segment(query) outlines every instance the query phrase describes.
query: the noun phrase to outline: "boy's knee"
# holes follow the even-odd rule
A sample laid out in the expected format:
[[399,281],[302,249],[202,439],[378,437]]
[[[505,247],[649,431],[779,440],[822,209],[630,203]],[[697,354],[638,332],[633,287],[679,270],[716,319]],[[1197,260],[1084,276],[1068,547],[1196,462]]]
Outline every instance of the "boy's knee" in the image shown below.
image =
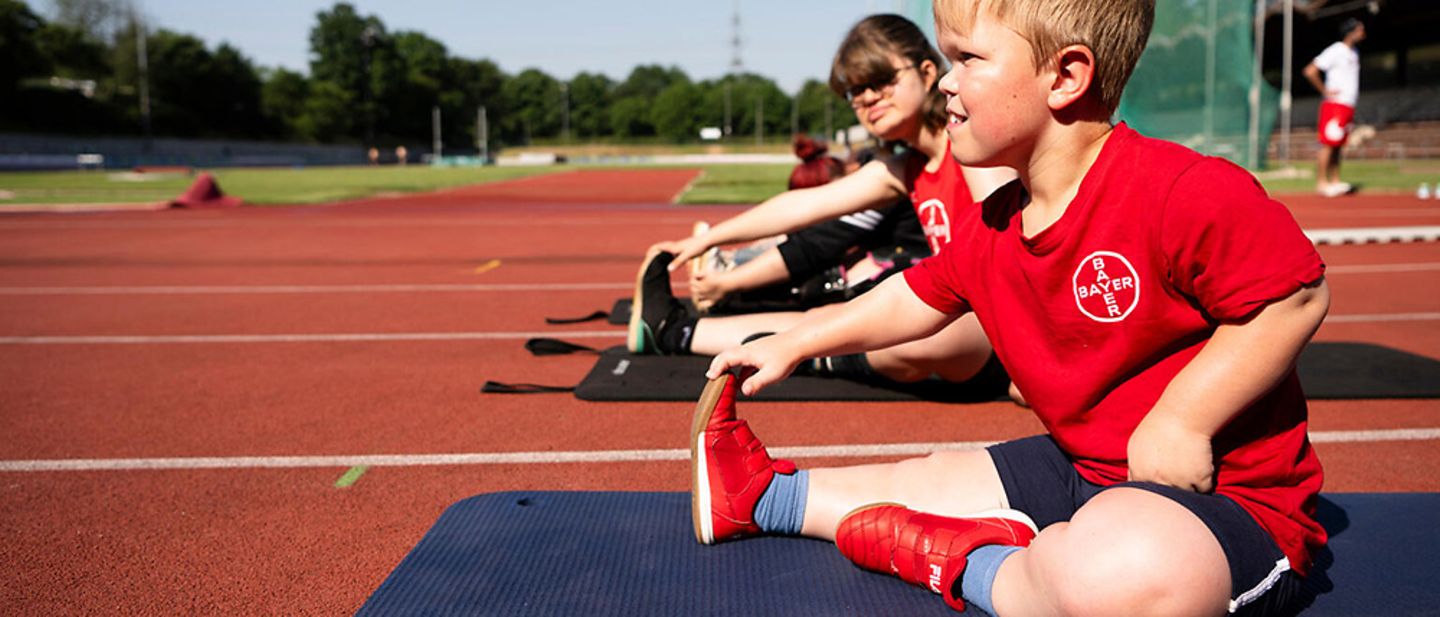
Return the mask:
[[1080,615],[1189,615],[1224,614],[1230,587],[1228,567],[1222,550],[1201,522],[1175,503],[1156,495],[1133,490],[1106,492],[1085,506],[1068,525],[1058,525],[1042,534],[1030,548],[1031,571],[1042,577],[1053,601],[1063,614]]

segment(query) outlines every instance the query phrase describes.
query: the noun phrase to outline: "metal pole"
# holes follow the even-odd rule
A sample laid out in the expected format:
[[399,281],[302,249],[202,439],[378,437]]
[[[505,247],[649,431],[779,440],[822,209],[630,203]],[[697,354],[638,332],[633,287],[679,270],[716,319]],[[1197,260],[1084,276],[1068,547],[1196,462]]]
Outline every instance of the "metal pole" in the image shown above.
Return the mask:
[[732,134],[731,109],[731,84],[728,75],[724,85],[724,135],[727,137]]
[[799,133],[799,105],[801,92],[798,92],[792,100],[791,127],[791,131],[792,135]]
[[756,145],[758,146],[763,144],[763,99],[757,95],[756,100]]
[[443,155],[443,143],[441,133],[441,111],[438,105],[432,108],[433,141],[432,148],[433,158],[432,163],[438,163]]
[[1261,87],[1264,44],[1265,0],[1255,0],[1254,33],[1254,60],[1252,70],[1252,80],[1249,91],[1249,104],[1250,110],[1248,140],[1248,167],[1258,169],[1261,158],[1259,126],[1260,122]]
[[489,160],[488,143],[488,131],[487,110],[485,106],[480,106],[477,113],[477,149],[481,164],[488,164]]
[[1291,159],[1290,145],[1292,94],[1292,55],[1293,33],[1293,18],[1294,0],[1283,0],[1283,28],[1282,89],[1280,98],[1281,131],[1278,158],[1288,164]]
[[563,103],[562,114],[562,142],[568,143],[570,135],[570,120],[568,90],[568,84],[561,81],[560,86],[562,94]]
[[1203,128],[1203,150],[1205,154],[1214,154],[1215,149],[1214,138],[1215,73],[1216,53],[1217,0],[1209,0],[1207,15],[1208,26],[1206,30],[1206,53]]
[[834,96],[828,96],[824,99],[826,100],[825,115],[825,134],[827,139],[834,139],[833,116],[833,110]]
[[144,25],[137,14],[132,12],[132,18],[136,33],[137,43],[137,70],[140,110],[142,129],[145,140],[145,150],[149,149],[149,141],[152,132],[151,115],[151,105],[148,82],[148,64],[147,37]]

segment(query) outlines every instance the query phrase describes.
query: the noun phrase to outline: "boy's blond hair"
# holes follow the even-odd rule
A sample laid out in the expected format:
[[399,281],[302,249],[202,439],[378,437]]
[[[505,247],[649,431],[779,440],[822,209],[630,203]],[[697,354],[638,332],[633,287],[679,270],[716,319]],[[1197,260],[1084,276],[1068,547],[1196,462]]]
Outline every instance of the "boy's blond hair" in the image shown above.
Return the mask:
[[969,33],[981,11],[985,11],[1031,42],[1034,66],[1039,70],[1056,61],[1054,55],[1068,45],[1085,45],[1095,56],[1096,72],[1091,89],[1107,115],[1115,111],[1126,83],[1145,47],[1153,24],[1155,0],[935,0],[933,5],[937,26],[962,34]]

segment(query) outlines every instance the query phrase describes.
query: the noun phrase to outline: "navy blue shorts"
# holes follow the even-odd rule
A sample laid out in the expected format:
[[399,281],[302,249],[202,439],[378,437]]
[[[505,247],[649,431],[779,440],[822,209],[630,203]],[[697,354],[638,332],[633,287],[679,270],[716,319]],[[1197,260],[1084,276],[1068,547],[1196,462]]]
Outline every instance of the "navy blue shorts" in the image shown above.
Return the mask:
[[1246,615],[1268,615],[1282,613],[1300,589],[1300,577],[1290,569],[1286,557],[1273,540],[1249,514],[1228,497],[1199,493],[1153,483],[1129,482],[1103,487],[1085,480],[1076,470],[1069,458],[1049,435],[1041,435],[995,445],[987,449],[995,464],[1011,507],[1028,514],[1041,529],[1056,522],[1068,521],[1080,507],[1100,492],[1115,487],[1129,487],[1148,491],[1169,498],[1194,513],[1213,533],[1226,555],[1232,578],[1230,613]]

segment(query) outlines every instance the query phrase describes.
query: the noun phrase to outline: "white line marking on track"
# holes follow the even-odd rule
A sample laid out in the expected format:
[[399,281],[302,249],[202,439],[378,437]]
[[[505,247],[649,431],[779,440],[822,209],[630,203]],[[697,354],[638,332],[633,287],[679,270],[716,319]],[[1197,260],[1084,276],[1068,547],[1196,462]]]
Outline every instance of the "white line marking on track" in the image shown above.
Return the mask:
[[1312,229],[1302,230],[1316,245],[1339,244],[1358,244],[1431,241],[1440,240],[1440,226],[1410,226],[1406,227],[1374,227],[1352,228]]
[[130,295],[235,294],[317,294],[362,293],[472,292],[557,291],[616,290],[633,288],[633,282],[612,283],[463,284],[367,284],[345,285],[262,285],[240,286],[84,286],[58,287],[0,287],[0,295]]
[[[63,336],[0,336],[0,345],[95,345],[144,344],[224,344],[249,343],[371,342],[497,340],[512,340],[561,336],[567,338],[615,338],[625,336],[626,332],[618,329],[594,331],[473,332],[397,333],[352,333],[212,335],[85,335]],[[1440,312],[1337,315],[1326,317],[1326,323],[1360,323],[1426,321],[1440,320]]]
[[[353,284],[313,285],[153,286],[60,286],[0,287],[0,295],[24,296],[29,295],[155,295],[250,294],[298,294],[482,292],[624,290],[633,288],[633,282],[612,282],[606,283],[465,284]],[[1331,266],[1326,269],[1326,274],[1354,274],[1440,271],[1440,263],[1422,263],[1372,264]]]
[[1325,271],[1327,275],[1332,274],[1346,274],[1359,273],[1363,274],[1374,273],[1393,273],[1435,271],[1440,270],[1440,263],[1413,263],[1379,264],[1328,266]]
[[[29,460],[0,461],[0,472],[80,471],[289,468],[408,467],[450,465],[539,464],[641,462],[689,460],[689,449],[657,449],[653,450],[627,450],[391,455],[286,456]],[[939,451],[974,451],[997,443],[990,441],[911,443],[783,447],[770,448],[771,455],[786,458],[857,458],[887,456],[917,456]],[[1313,443],[1341,443],[1440,440],[1440,428],[1340,431],[1317,431],[1309,434]]]
[[1325,323],[1356,323],[1379,322],[1422,321],[1440,320],[1440,312],[1419,312],[1415,313],[1371,314],[1337,315],[1325,317]]
[[203,229],[284,229],[363,228],[379,227],[384,229],[479,227],[511,226],[516,227],[537,227],[537,216],[544,216],[544,227],[624,226],[687,225],[693,223],[694,217],[669,216],[655,217],[652,212],[669,208],[670,204],[613,205],[612,213],[606,216],[559,216],[585,208],[538,208],[534,205],[525,206],[537,210],[535,216],[520,218],[511,216],[495,217],[483,212],[465,218],[395,217],[345,218],[349,214],[338,214],[336,219],[304,219],[281,217],[260,219],[201,221],[168,220],[128,221],[111,220],[107,221],[64,219],[10,220],[0,221],[0,230],[37,230],[58,231],[123,229],[132,230]]
[[626,335],[626,330],[582,331],[557,331],[540,332],[365,333],[345,334],[273,334],[251,335],[154,335],[132,336],[22,336],[0,337],[0,344],[23,345],[58,345],[81,344],[89,345],[126,344],[217,343],[279,343],[428,341],[509,340],[562,336],[566,338],[620,338]]

